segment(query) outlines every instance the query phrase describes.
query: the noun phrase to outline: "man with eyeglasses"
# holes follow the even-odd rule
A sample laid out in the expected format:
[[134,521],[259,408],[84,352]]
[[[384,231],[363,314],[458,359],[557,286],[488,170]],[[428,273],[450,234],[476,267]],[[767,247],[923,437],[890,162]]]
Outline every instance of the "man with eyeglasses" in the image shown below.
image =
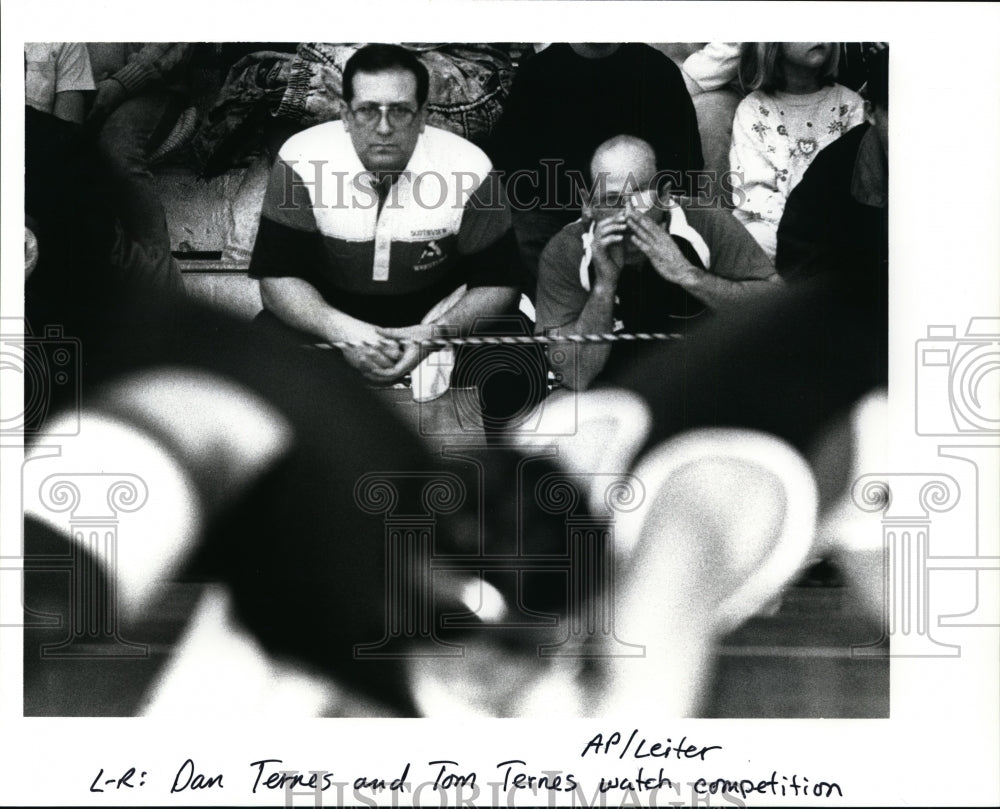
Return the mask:
[[[556,336],[619,333],[660,333],[682,335],[714,311],[742,303],[782,282],[764,253],[727,210],[693,205],[690,199],[669,197],[659,190],[668,173],[658,170],[655,151],[646,141],[624,134],[601,143],[590,162],[590,192],[586,194],[582,218],[560,230],[540,255],[536,331]],[[603,379],[652,344],[604,342],[548,352],[549,366],[566,388],[582,390]]]
[[[465,334],[481,319],[515,312],[519,259],[508,207],[487,155],[458,135],[425,125],[429,73],[413,53],[400,46],[379,44],[362,47],[346,63],[343,76],[342,120],[324,123],[293,136],[280,150],[265,198],[249,272],[259,280],[265,311],[260,319],[292,328],[303,341],[316,343],[349,341],[357,345],[344,350],[344,357],[371,383],[381,386],[397,382],[416,367],[430,350],[419,342],[446,333]],[[503,374],[499,390],[517,386],[516,374]],[[535,363],[541,376],[545,371],[539,354]]]

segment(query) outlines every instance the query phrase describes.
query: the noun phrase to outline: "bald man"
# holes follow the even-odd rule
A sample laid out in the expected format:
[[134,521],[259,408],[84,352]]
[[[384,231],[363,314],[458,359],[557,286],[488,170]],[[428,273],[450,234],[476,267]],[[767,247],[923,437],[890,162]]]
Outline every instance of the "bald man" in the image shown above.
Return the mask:
[[[669,172],[658,171],[655,152],[648,142],[623,134],[600,144],[590,161],[590,190],[586,194],[581,218],[562,229],[547,245],[540,258],[537,309],[537,333],[568,335],[650,332],[682,334],[713,312],[732,306],[743,306],[782,283],[767,257],[728,211],[694,205],[690,199],[670,197],[660,191]],[[642,352],[644,346],[634,343],[602,343],[549,352],[549,365],[564,387],[583,391]]]

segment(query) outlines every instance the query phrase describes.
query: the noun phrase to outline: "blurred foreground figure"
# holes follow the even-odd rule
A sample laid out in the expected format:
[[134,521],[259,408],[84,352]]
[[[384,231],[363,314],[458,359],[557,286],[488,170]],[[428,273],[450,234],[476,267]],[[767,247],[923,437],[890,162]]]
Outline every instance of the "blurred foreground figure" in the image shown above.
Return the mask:
[[[136,242],[126,231],[115,212],[109,174],[104,168],[100,155],[80,126],[25,106],[25,189],[24,208],[27,224],[37,238],[37,261],[25,285],[25,314],[34,331],[40,334],[44,325],[59,324],[67,333],[80,331],[88,320],[99,318],[101,312],[111,307],[130,303],[129,298],[182,297],[184,288],[168,247],[162,249]],[[119,290],[129,290],[127,298],[118,295]]]
[[[577,434],[558,440],[558,460],[524,464],[530,441],[519,452],[494,446],[485,458],[483,503],[465,501],[440,527],[433,544],[435,554],[475,554],[482,518],[494,523],[521,497],[525,554],[566,553],[566,517],[545,511],[536,493],[548,475],[576,474],[581,498],[597,516],[607,511],[587,488],[596,473],[631,474],[645,487],[642,505],[615,527],[614,604],[617,639],[646,648],[645,657],[600,657],[604,636],[579,641],[591,661],[539,657],[539,633],[479,631],[502,623],[516,596],[461,570],[436,570],[431,589],[416,554],[398,569],[400,586],[433,592],[432,616],[478,612],[470,623],[445,635],[468,648],[465,659],[359,658],[355,648],[383,637],[388,621],[386,523],[358,506],[358,483],[374,472],[414,480],[398,489],[400,509],[420,502],[429,475],[477,492],[479,478],[430,455],[420,441],[360,384],[353,370],[334,352],[309,352],[265,338],[248,327],[197,307],[122,309],[89,325],[82,335],[88,354],[79,437],[65,441],[61,457],[47,458],[43,441],[33,448],[26,470],[91,472],[97,446],[105,468],[136,474],[173,503],[144,534],[145,558],[120,550],[115,565],[91,545],[118,589],[122,623],[139,622],[155,611],[158,583],[179,577],[218,583],[210,587],[170,665],[135,710],[210,710],[218,715],[246,711],[245,690],[265,709],[294,714],[429,715],[474,709],[492,715],[632,710],[650,677],[675,684],[675,697],[659,706],[664,715],[698,714],[717,636],[751,615],[795,574],[809,554],[816,499],[814,473],[803,460],[817,436],[878,381],[857,374],[858,364],[829,341],[824,326],[836,330],[838,306],[829,306],[830,320],[815,322],[833,293],[810,286],[771,300],[775,317],[745,324],[728,320],[711,323],[691,350],[718,342],[728,363],[752,362],[758,382],[742,391],[742,408],[728,403],[745,378],[729,373],[708,384],[716,365],[704,364],[686,394],[671,384],[684,352],[648,358],[615,390],[591,392],[576,399]],[[26,554],[53,539],[44,507],[27,503]],[[26,690],[63,687],[26,658]],[[503,671],[507,682],[524,684],[506,700],[483,679]],[[565,592],[529,590],[533,605],[552,608],[565,600]],[[711,421],[734,430],[665,440]],[[180,700],[190,682],[201,682],[202,702]],[[38,609],[39,592],[29,589],[26,603]],[[670,403],[697,418],[670,413]],[[788,326],[760,330],[760,321]],[[547,640],[562,642],[555,627]],[[562,418],[556,401],[550,418]]]

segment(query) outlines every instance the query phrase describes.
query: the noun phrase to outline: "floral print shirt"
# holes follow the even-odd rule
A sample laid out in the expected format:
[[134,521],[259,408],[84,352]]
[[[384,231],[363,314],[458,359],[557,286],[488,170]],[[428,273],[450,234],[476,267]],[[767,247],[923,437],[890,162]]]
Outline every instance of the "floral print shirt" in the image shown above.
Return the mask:
[[734,214],[747,228],[773,261],[776,250],[777,229],[789,194],[801,179],[818,152],[853,127],[864,122],[863,100],[857,93],[837,83],[812,93],[799,95],[780,92],[769,94],[758,91],[749,94],[740,104],[735,114],[730,161],[730,169],[743,177],[734,177]]

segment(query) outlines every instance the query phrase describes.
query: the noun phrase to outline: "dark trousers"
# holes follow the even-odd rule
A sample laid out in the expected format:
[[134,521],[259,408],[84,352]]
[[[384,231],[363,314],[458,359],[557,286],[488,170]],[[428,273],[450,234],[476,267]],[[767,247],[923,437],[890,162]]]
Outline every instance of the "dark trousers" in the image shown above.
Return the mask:
[[165,212],[155,186],[148,159],[160,140],[164,138],[180,112],[181,104],[175,95],[163,90],[150,90],[123,102],[108,115],[97,134],[97,145],[112,176],[117,213],[129,235],[141,244],[150,244],[169,250],[170,245]]

